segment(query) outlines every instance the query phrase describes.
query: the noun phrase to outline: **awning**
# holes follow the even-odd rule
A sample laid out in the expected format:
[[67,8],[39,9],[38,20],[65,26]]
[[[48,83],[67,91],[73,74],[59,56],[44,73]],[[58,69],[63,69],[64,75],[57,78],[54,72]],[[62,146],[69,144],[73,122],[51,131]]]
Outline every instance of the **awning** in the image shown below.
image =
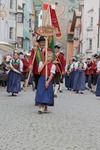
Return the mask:
[[9,50],[14,50],[15,48],[12,44],[5,42],[0,41],[0,50],[8,51]]

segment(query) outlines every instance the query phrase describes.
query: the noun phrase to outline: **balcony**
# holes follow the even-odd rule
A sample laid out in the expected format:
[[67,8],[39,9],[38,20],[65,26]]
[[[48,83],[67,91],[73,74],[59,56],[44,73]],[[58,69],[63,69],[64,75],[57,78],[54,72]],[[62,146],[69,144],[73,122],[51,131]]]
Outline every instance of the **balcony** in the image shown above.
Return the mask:
[[89,26],[89,28],[88,26],[86,30],[89,31],[93,31],[93,26]]
[[74,35],[72,34],[68,34],[67,41],[69,42],[73,42],[74,40]]
[[84,52],[88,53],[92,53],[92,49],[88,49]]
[[75,42],[76,41],[79,40],[79,37],[74,37]]

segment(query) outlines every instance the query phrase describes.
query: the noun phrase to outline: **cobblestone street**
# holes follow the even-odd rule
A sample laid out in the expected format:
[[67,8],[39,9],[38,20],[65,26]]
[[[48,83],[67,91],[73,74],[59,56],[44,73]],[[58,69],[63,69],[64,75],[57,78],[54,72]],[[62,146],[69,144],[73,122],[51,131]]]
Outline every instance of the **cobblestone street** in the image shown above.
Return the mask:
[[0,87],[0,150],[100,150],[100,99],[95,97],[95,95],[86,90],[84,94],[77,94],[73,92],[68,91],[64,88],[62,94],[58,93],[58,98],[55,98],[55,106],[50,108],[49,109],[49,113],[38,115],[38,108],[34,104],[34,97],[35,95],[30,86],[27,92],[22,91],[17,97],[13,97],[6,93],[6,89]]

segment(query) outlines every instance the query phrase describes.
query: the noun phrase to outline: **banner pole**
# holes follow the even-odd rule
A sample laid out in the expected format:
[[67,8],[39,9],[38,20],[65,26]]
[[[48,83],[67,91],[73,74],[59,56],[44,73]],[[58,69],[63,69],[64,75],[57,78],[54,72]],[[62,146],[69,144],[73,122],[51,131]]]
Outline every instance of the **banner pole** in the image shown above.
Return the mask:
[[[45,37],[45,42],[46,40],[45,47],[45,61],[47,62],[47,55],[48,43],[48,37]],[[46,65],[46,81],[48,77],[48,71],[47,64]]]

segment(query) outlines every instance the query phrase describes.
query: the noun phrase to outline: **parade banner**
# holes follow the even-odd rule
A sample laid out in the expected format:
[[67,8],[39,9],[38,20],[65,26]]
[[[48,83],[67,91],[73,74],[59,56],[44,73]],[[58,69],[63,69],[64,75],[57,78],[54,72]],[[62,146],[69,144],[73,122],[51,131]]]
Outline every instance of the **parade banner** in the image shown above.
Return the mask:
[[52,8],[50,5],[50,12],[52,27],[53,25],[56,30],[56,35],[55,33],[56,37],[60,38],[58,37],[61,37],[62,34],[61,33],[60,27],[58,21],[56,13],[57,12],[53,9]]
[[47,10],[49,8],[50,9],[50,13],[51,25],[54,26],[55,30],[56,28],[56,32],[55,36],[59,38],[59,36],[60,38],[62,34],[61,33],[61,32],[58,20],[55,9],[55,5],[53,5],[43,4],[43,10]]
[[45,36],[49,37],[47,36],[53,36],[55,34],[54,31],[54,27],[49,25],[45,25],[47,26],[43,26],[36,28],[35,32],[39,35],[47,37]]

